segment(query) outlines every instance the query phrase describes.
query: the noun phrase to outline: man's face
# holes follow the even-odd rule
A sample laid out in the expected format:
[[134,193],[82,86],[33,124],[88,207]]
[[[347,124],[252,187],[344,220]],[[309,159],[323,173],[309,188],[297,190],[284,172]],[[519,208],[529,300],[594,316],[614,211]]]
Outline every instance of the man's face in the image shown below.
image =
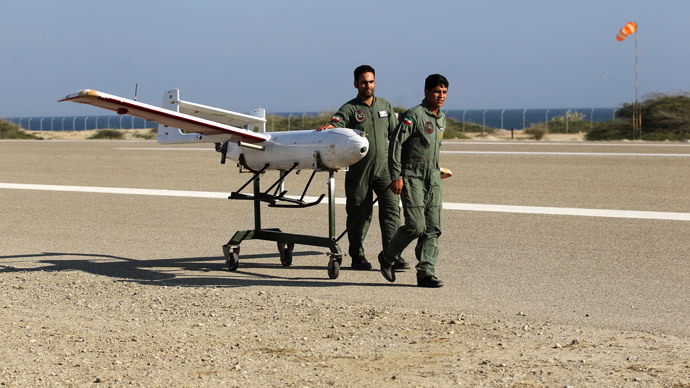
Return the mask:
[[358,80],[353,84],[358,90],[358,95],[363,99],[367,99],[372,97],[374,93],[375,85],[375,78],[373,73],[369,72],[365,72],[359,76]]
[[444,86],[440,85],[435,87],[431,90],[424,90],[425,96],[431,110],[436,110],[440,108],[444,104],[446,97],[448,88]]

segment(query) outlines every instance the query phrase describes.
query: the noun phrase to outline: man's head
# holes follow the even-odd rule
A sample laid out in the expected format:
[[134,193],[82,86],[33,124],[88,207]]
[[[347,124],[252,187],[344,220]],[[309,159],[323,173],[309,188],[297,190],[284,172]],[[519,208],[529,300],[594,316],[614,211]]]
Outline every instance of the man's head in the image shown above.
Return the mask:
[[449,84],[448,80],[443,76],[439,74],[432,74],[427,77],[425,81],[425,85],[424,89],[425,97],[429,106],[432,111],[438,110],[444,104]]
[[367,65],[361,65],[355,69],[354,74],[354,85],[358,91],[358,95],[363,99],[368,99],[372,97],[374,92],[375,86],[375,70],[371,66]]

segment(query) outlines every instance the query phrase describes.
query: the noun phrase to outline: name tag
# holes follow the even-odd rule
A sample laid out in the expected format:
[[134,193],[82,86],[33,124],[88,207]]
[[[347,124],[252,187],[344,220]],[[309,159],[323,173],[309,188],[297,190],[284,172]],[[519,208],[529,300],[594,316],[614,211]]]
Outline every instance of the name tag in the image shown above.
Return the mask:
[[387,111],[379,111],[378,113],[380,118],[384,117],[388,117],[388,115]]

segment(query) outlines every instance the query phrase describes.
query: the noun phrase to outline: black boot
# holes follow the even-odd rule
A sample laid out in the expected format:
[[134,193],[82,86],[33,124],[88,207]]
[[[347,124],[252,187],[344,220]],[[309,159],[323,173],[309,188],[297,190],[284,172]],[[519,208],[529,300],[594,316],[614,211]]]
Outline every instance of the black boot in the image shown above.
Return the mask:
[[372,265],[371,264],[365,257],[360,257],[362,258],[353,258],[352,263],[352,269],[361,270],[368,270],[372,269]]
[[397,262],[394,263],[393,266],[394,271],[403,271],[411,268],[410,264],[407,262],[401,257],[400,257]]
[[394,282],[395,280],[395,273],[393,269],[393,264],[387,263],[384,258],[384,254],[382,250],[378,256],[378,260],[380,264],[380,270],[385,279],[390,282]]
[[435,277],[434,275],[429,275],[431,276],[421,277],[423,278],[418,278],[417,282],[419,287],[434,288],[438,288],[443,286],[443,282]]

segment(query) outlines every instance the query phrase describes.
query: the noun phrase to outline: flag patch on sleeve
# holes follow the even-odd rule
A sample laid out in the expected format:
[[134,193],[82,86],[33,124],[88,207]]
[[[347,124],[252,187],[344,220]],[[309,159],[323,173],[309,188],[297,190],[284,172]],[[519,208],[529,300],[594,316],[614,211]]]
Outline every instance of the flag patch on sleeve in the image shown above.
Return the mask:
[[331,122],[338,122],[342,119],[339,116],[335,115],[333,117],[332,115]]
[[405,117],[403,120],[403,122],[407,125],[412,125],[413,121],[410,117]]

